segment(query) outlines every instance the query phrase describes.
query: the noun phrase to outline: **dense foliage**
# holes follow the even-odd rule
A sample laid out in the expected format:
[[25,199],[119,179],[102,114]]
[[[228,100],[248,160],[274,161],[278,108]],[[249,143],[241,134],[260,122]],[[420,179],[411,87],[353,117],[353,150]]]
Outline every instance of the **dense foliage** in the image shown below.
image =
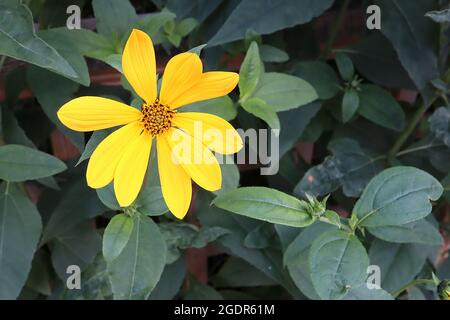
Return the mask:
[[[450,14],[448,0],[375,0],[371,1],[327,0],[135,0],[0,0],[0,299],[389,299],[448,299],[450,268],[448,233],[450,225],[450,71],[449,66]],[[223,188],[214,193],[194,187],[195,196],[188,215],[182,222],[169,213],[162,196],[155,161],[150,161],[146,182],[133,206],[120,209],[111,185],[95,191],[86,185],[86,163],[96,146],[112,131],[108,129],[86,134],[72,131],[61,124],[55,113],[66,102],[80,95],[106,96],[140,108],[141,102],[120,72],[123,47],[133,27],[148,33],[156,47],[158,61],[165,61],[177,53],[190,50],[201,56],[206,70],[227,70],[240,72],[239,88],[227,96],[185,106],[186,110],[212,113],[232,122],[235,128],[274,129],[263,144],[270,144],[273,157],[268,161],[260,156],[258,164],[222,164]],[[381,30],[366,29],[367,7],[375,3],[380,10]],[[82,29],[66,28],[76,11],[66,11],[71,4],[81,8]],[[81,269],[81,288],[70,289],[74,273],[73,265]],[[280,170],[264,176],[260,170],[270,165]],[[368,283],[382,286],[373,290]]]

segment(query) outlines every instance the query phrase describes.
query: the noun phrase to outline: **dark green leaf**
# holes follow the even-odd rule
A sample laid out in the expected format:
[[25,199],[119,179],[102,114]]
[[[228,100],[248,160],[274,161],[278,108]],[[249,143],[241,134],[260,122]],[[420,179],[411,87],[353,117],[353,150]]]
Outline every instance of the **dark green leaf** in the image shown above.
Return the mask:
[[348,82],[352,80],[354,75],[354,68],[353,64],[351,60],[345,53],[339,52],[336,55],[336,63],[340,74],[342,78],[343,79]]
[[366,278],[367,267],[369,266],[369,259],[364,247],[356,236],[340,231],[331,231],[323,234],[315,239],[310,249],[309,258],[310,269],[312,282],[319,296],[323,299],[340,299],[352,288],[356,288],[363,284]]
[[23,193],[17,185],[9,183],[2,183],[0,186],[0,258],[0,299],[16,299],[27,279],[30,270],[34,253],[37,247],[42,227],[40,215],[33,203]]
[[10,1],[0,5],[0,41],[2,44],[0,48],[0,54],[12,57],[16,59],[25,61],[68,77],[77,77],[76,73],[69,63],[52,47],[36,35],[33,24],[33,19],[30,11],[27,6],[14,1]]
[[315,89],[319,98],[323,100],[329,99],[335,96],[339,91],[339,80],[334,69],[327,64],[323,62],[319,61],[307,61],[296,64],[292,72],[295,75],[309,82]]
[[111,261],[118,257],[128,242],[130,238],[131,234],[133,230],[133,219],[129,216],[125,214],[118,214],[111,219],[103,234],[103,255],[106,261],[110,262]]
[[226,120],[231,120],[235,118],[237,114],[237,108],[229,96],[224,96],[222,97],[216,98],[194,103],[182,107],[183,112],[200,112],[209,113],[220,117]]
[[313,87],[307,82],[300,78],[285,74],[272,72],[263,74],[253,95],[263,100],[269,105],[274,107],[274,111],[284,111],[308,104],[318,98],[317,94]]
[[260,78],[264,70],[260,57],[259,52],[258,45],[256,42],[252,42],[250,46],[242,63],[239,73],[239,85],[240,97],[242,101],[251,96],[255,90],[258,84]]
[[157,225],[148,217],[139,214],[134,217],[134,228],[128,243],[117,258],[108,264],[108,269],[115,299],[146,299],[158,283],[166,263],[166,245]]
[[410,167],[394,167],[383,171],[370,181],[354,208],[352,213],[357,215],[359,219],[359,226],[371,227],[390,226],[396,226],[405,224],[422,219],[430,213],[432,208],[430,201],[439,199],[442,194],[443,189],[439,182],[429,174],[416,168]]
[[101,249],[101,238],[97,231],[93,227],[91,223],[87,222],[82,222],[82,223],[62,232],[55,238],[48,243],[51,251],[52,264],[59,277],[65,282],[70,273],[67,273],[67,268],[72,265],[75,265],[79,267],[83,270],[94,261],[95,258]]
[[260,46],[260,54],[262,61],[267,62],[280,63],[285,62],[289,60],[289,58],[288,54],[284,51],[276,47],[269,45],[264,45],[264,44]]
[[422,91],[428,82],[439,77],[438,64],[436,51],[439,43],[439,26],[425,16],[426,13],[437,8],[437,1],[431,1],[386,0],[378,0],[374,2],[380,7],[382,13],[381,18],[382,27],[381,32],[390,40],[396,51],[402,64],[415,84],[418,89]]
[[315,196],[325,195],[332,192],[342,186],[344,194],[350,197],[355,197],[359,196],[367,184],[383,167],[381,162],[382,158],[376,158],[372,157],[363,150],[356,141],[346,138],[332,141],[328,147],[334,156],[327,157],[324,162],[308,170],[302,179],[297,185],[294,190],[294,194],[302,197],[305,192]]
[[402,225],[396,226],[385,226],[368,228],[369,232],[378,238],[388,242],[401,243],[419,243],[431,245],[440,245],[443,241],[442,237],[438,229],[424,219],[423,219]]
[[364,117],[373,122],[381,126],[398,131],[402,130],[405,125],[405,115],[400,105],[392,96],[389,92],[375,85],[366,84],[361,86],[361,92],[359,92],[359,96],[360,100],[358,112]]
[[425,262],[429,250],[427,246],[416,244],[394,244],[375,239],[369,251],[371,264],[379,266],[381,273],[381,287],[389,292],[393,292],[399,289],[415,278],[422,268]]
[[334,0],[309,0],[300,2],[296,0],[279,0],[275,1],[267,0],[263,0],[256,2],[252,0],[243,0],[237,6],[220,29],[209,42],[211,46],[230,42],[244,38],[247,30],[251,29],[262,35],[272,33],[279,30],[295,26],[295,25],[307,23],[327,9],[333,4]]
[[134,8],[128,0],[93,0],[92,5],[96,19],[98,32],[108,38],[115,42],[120,41],[126,36],[129,30],[133,27],[137,20],[137,16]]
[[347,122],[351,119],[358,109],[360,101],[359,96],[356,90],[352,89],[348,90],[344,94],[342,102],[342,111],[343,123]]
[[247,187],[230,191],[214,199],[213,204],[218,207],[225,210],[256,219],[273,223],[297,227],[304,227],[312,224],[315,220],[307,213],[303,204],[298,199],[276,190],[262,187]]
[[252,97],[242,102],[242,106],[246,111],[263,120],[273,129],[280,129],[280,122],[276,112],[275,113],[274,108],[269,105],[262,99],[256,97]]
[[0,146],[0,179],[11,181],[20,181],[31,180],[51,176],[59,173],[67,169],[66,165],[63,162],[56,158],[40,151],[19,145],[7,145],[3,146]]

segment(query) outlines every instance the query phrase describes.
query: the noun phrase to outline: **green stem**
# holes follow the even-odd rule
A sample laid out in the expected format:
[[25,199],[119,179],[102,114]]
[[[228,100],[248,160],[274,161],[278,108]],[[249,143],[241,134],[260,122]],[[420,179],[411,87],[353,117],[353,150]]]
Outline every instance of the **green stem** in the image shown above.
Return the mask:
[[325,49],[321,56],[322,59],[326,60],[332,50],[332,48],[339,32],[342,26],[345,16],[346,16],[350,0],[344,0],[341,7],[336,20],[332,27],[331,33],[326,45]]
[[1,57],[0,55],[0,72],[3,67],[3,65],[6,59],[6,56],[2,55]]
[[388,154],[388,163],[391,164],[393,163],[398,153],[409,137],[414,131],[428,109],[437,99],[439,95],[435,95],[428,104],[423,102],[416,111],[405,129],[398,138],[390,150]]
[[404,286],[398,290],[392,293],[392,296],[395,298],[399,296],[402,292],[410,288],[411,287],[418,285],[422,285],[429,284],[436,285],[435,281],[430,279],[415,279]]

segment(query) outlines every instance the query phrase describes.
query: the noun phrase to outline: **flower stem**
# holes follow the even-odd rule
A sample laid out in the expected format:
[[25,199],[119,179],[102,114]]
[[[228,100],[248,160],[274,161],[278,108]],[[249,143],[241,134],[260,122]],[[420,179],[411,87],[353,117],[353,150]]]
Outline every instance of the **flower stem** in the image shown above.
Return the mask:
[[428,109],[437,99],[439,95],[435,95],[430,101],[429,103],[423,102],[416,111],[405,129],[398,138],[390,150],[388,154],[388,164],[392,164],[401,149],[409,137],[414,131]]
[[325,49],[321,56],[322,59],[326,60],[332,50],[332,48],[342,26],[345,16],[346,16],[350,0],[343,0],[343,2],[340,8],[340,10],[336,19],[332,27],[331,33],[326,45]]
[[403,287],[396,291],[392,293],[392,296],[395,298],[399,296],[402,292],[410,288],[411,287],[418,285],[422,285],[429,284],[435,285],[435,281],[431,279],[416,279],[414,280],[403,286]]

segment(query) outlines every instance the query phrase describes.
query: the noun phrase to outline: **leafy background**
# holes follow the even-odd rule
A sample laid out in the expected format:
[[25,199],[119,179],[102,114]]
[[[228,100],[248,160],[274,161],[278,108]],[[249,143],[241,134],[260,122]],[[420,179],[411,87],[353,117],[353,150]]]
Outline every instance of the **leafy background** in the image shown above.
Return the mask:
[[[437,299],[436,283],[450,276],[448,249],[450,184],[449,29],[450,16],[448,0],[377,0],[373,1],[325,0],[167,0],[139,1],[119,0],[2,0],[0,4],[0,136],[0,299],[428,299]],[[187,110],[211,112],[233,122],[236,128],[280,128],[280,171],[274,176],[260,176],[260,165],[223,165],[224,188],[216,194],[194,188],[195,196],[187,218],[179,222],[168,212],[161,195],[155,161],[150,161],[147,181],[136,203],[137,211],[123,210],[118,206],[111,185],[97,191],[87,188],[84,175],[88,158],[109,129],[85,135],[68,130],[57,120],[56,111],[64,103],[79,95],[97,95],[117,99],[138,107],[141,103],[121,74],[120,58],[123,46],[133,26],[147,32],[157,46],[158,72],[162,73],[164,63],[176,53],[189,50],[201,55],[207,70],[227,69],[240,72],[239,88],[229,96],[186,106]],[[373,4],[381,7],[381,31],[365,29],[367,6]],[[82,30],[66,29],[67,7],[74,4],[82,8]],[[381,267],[381,289],[369,290],[365,284],[369,264]],[[68,290],[66,284],[70,264],[82,268],[81,290]]]

